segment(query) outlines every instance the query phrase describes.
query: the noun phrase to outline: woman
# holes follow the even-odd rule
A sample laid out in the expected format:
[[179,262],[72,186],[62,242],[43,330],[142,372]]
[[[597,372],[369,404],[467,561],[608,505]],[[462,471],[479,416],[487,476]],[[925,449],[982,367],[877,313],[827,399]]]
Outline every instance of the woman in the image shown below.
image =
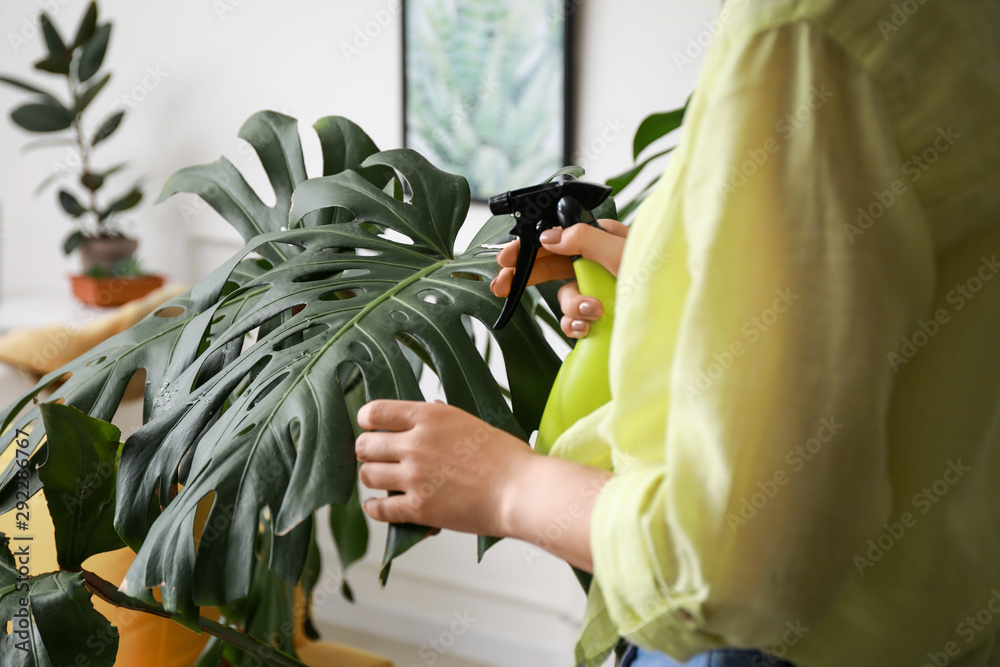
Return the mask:
[[[1000,280],[1000,127],[1000,4],[983,0],[735,0],[726,5],[673,161],[630,232],[607,221],[608,234],[581,226],[542,239],[549,254],[535,265],[534,282],[570,276],[568,255],[594,257],[619,276],[610,369],[612,401],[562,435],[548,457],[454,407],[378,400],[359,412],[361,480],[371,488],[403,491],[402,495],[365,502],[370,517],[529,540],[594,576],[577,664],[599,665],[621,635],[631,643],[627,665],[776,665],[783,658],[798,667],[979,666],[996,663],[993,600],[1000,598],[1000,496],[992,483],[1000,473]],[[565,288],[560,295],[565,333],[583,336],[602,306]],[[454,456],[452,444],[479,430],[490,436],[470,460]],[[419,485],[448,464],[453,472],[435,495],[421,498]],[[493,291],[507,294],[515,250],[506,248]],[[576,516],[556,540],[543,539],[552,516]]]

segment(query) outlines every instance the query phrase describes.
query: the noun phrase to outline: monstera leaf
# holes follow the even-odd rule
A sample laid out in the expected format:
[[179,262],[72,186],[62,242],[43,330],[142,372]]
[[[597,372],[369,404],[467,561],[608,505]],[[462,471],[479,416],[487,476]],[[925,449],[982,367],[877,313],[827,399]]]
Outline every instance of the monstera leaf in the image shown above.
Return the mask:
[[[317,123],[327,176],[307,181],[294,119],[264,112],[251,118],[240,132],[258,153],[276,195],[276,205],[267,207],[228,160],[184,170],[167,182],[164,197],[181,191],[198,194],[243,233],[248,245],[185,295],[172,300],[144,320],[48,377],[0,416],[0,432],[13,425],[30,431],[32,459],[44,460],[44,427],[33,404],[42,393],[104,420],[112,417],[132,376],[145,372],[145,425],[123,444],[118,469],[116,529],[138,554],[121,587],[125,593],[150,602],[158,586],[164,608],[193,624],[199,605],[222,606],[247,597],[262,529],[269,534],[269,568],[290,585],[299,581],[310,550],[313,512],[329,504],[347,504],[357,479],[350,397],[423,399],[415,366],[424,365],[439,377],[448,401],[524,438],[536,427],[559,361],[526,307],[493,340],[504,356],[509,392],[498,384],[477,345],[500,311],[501,302],[488,292],[497,250],[483,246],[505,238],[510,221],[492,218],[464,251],[454,248],[469,208],[469,186],[462,178],[442,172],[410,150],[380,152],[361,130],[344,119],[328,118]],[[426,528],[399,526],[390,530],[387,561],[426,534]],[[0,476],[0,511],[14,501],[12,469]],[[194,521],[199,507],[208,512],[203,526]]]
[[81,658],[94,667],[113,667],[120,639],[117,630],[93,608],[91,597],[79,573],[59,572],[33,577],[26,576],[32,542],[17,542],[12,554],[8,539],[0,532],[0,624],[5,628],[0,634],[0,667],[52,667],[81,664]]

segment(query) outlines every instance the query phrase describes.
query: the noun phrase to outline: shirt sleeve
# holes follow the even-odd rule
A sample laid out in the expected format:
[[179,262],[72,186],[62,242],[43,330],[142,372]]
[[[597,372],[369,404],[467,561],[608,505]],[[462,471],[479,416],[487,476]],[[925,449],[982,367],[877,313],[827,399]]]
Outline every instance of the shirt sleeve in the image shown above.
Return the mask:
[[822,620],[855,570],[851,559],[889,516],[893,499],[887,471],[887,414],[896,375],[889,355],[928,313],[934,286],[934,253],[928,226],[912,184],[903,174],[896,134],[878,87],[867,71],[817,26],[803,20],[748,35],[719,36],[688,114],[683,146],[631,231],[620,276],[611,368],[613,400],[596,426],[613,451],[616,474],[595,502],[591,535],[596,584],[616,631],[635,643],[683,658],[717,646],[768,647]]

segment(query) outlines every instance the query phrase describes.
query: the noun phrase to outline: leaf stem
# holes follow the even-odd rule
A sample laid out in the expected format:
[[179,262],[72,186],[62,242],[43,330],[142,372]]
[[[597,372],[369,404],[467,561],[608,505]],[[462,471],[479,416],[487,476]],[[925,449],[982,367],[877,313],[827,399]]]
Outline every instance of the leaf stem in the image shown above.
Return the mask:
[[[81,163],[84,174],[90,173],[90,153],[81,128],[82,113],[77,110],[78,100],[78,84],[74,79],[72,66],[68,79],[74,114],[72,125],[81,159]],[[98,211],[96,192],[88,187],[91,211],[96,221],[96,236],[104,236]]]
[[[265,663],[277,667],[306,667],[302,662],[259,640],[233,628],[199,616],[199,625],[202,631],[236,647],[249,655],[254,655]],[[112,584],[98,575],[87,570],[80,571],[88,590],[106,602],[117,607],[151,614],[163,618],[172,619],[174,615],[157,605],[147,603],[124,594]]]

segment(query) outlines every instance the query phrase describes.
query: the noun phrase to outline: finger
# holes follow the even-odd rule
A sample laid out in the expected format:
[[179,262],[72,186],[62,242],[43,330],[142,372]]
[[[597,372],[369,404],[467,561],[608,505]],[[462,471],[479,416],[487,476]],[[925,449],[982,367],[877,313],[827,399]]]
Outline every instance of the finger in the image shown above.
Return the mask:
[[362,507],[367,515],[374,520],[391,523],[415,523],[413,507],[407,495],[394,495],[386,498],[370,499],[364,502]]
[[[567,257],[550,254],[536,259],[527,285],[533,285],[549,281],[570,278],[574,276],[571,259]],[[509,295],[514,276],[514,268],[502,268],[491,284],[490,289],[496,296],[505,297]]]
[[[503,249],[497,254],[497,262],[503,267],[508,268],[512,268],[516,267],[520,245],[520,238],[505,245]],[[552,255],[552,253],[540,247],[536,256],[536,260]]]
[[558,292],[558,300],[563,314],[575,320],[595,321],[603,317],[603,307],[600,301],[590,296],[581,295],[576,281],[571,281],[561,286]]
[[369,489],[392,491],[400,490],[404,485],[402,466],[397,463],[391,463],[369,462],[362,465],[359,470],[359,479]]
[[625,238],[629,231],[629,227],[616,220],[604,218],[596,221],[600,226],[613,235]]
[[[505,245],[498,253],[496,259],[501,267],[515,268],[520,248],[520,239],[517,239]],[[603,218],[596,221],[605,231],[625,239],[629,231],[629,227],[614,219]],[[540,257],[549,254],[547,250],[543,248],[538,252]]]
[[503,267],[515,267],[520,246],[520,239],[517,239],[505,245],[498,253],[495,261]]
[[587,224],[576,224],[566,229],[558,228],[547,230],[540,235],[544,248],[556,254],[572,256],[580,256],[597,261],[616,276],[625,242],[624,238]]
[[585,337],[589,332],[590,328],[590,324],[585,321],[572,318],[568,316],[563,316],[560,321],[560,329],[569,337],[578,339]]
[[355,443],[355,452],[358,460],[364,462],[397,462],[401,460],[401,454],[398,450],[397,443],[392,434],[381,432],[365,432],[358,436]]
[[418,411],[427,404],[421,402],[383,399],[369,402],[358,411],[358,423],[360,427],[366,430],[403,431],[408,430],[415,425]]

